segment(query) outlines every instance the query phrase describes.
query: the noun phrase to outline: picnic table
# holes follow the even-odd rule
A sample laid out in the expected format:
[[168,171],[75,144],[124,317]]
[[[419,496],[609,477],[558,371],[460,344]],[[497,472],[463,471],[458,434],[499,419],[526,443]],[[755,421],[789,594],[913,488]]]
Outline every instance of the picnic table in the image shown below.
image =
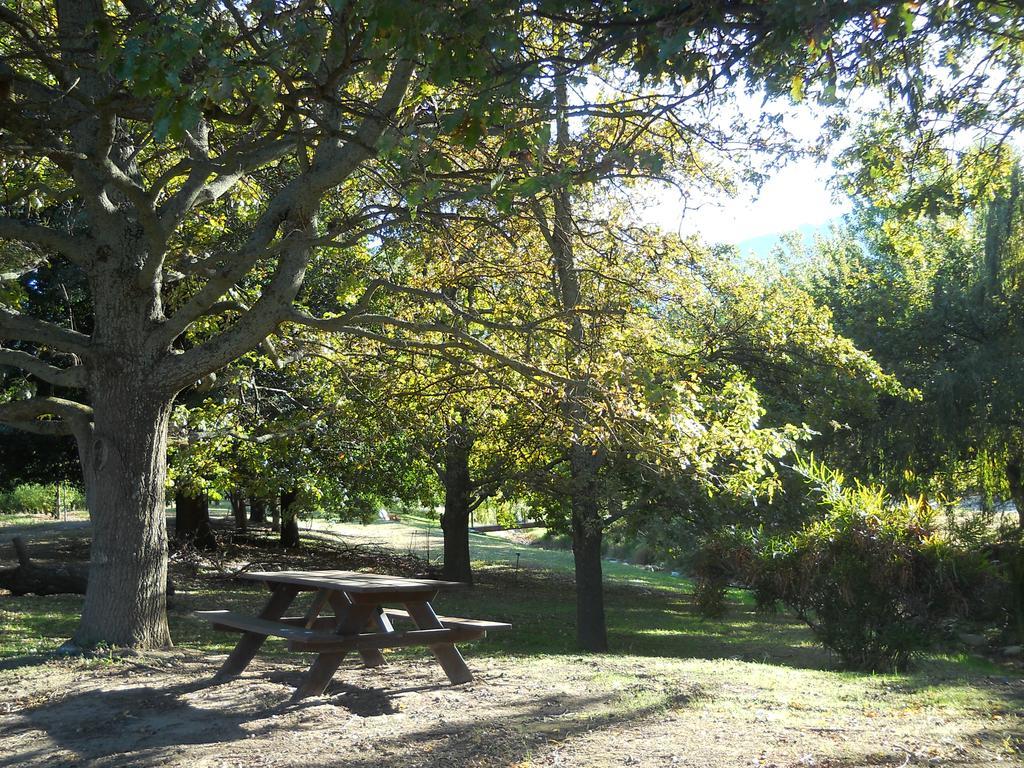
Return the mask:
[[[367,667],[374,667],[386,663],[381,649],[421,645],[428,646],[453,685],[472,681],[472,675],[455,643],[483,638],[488,631],[511,628],[509,623],[437,616],[430,603],[440,590],[466,586],[460,583],[332,570],[308,571],[248,572],[240,578],[266,583],[272,594],[257,617],[224,610],[198,611],[196,615],[211,622],[214,628],[243,634],[215,676],[217,680],[237,676],[243,672],[269,636],[286,638],[290,650],[317,653],[313,663],[294,695],[293,700],[322,694],[348,652],[357,651]],[[300,592],[315,592],[310,605],[302,616],[284,616]],[[412,623],[413,629],[396,630],[392,623],[395,619]],[[334,615],[320,616],[328,606]]]

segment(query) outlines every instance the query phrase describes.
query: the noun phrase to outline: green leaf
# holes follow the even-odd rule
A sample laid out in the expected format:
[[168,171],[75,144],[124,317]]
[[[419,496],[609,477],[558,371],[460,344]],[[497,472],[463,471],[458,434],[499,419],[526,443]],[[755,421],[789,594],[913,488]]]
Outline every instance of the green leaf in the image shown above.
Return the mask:
[[790,86],[790,94],[792,99],[798,102],[803,100],[804,94],[804,82],[802,74],[793,75]]

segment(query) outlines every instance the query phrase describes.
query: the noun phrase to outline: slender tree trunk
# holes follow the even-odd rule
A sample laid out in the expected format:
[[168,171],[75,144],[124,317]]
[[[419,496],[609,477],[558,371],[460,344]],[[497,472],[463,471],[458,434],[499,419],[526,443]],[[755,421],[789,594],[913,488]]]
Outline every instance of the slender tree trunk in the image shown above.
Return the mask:
[[280,498],[281,519],[280,528],[280,542],[283,547],[290,548],[298,548],[300,543],[297,514],[294,506],[298,495],[296,490],[289,490],[281,493]]
[[273,531],[280,531],[280,507],[278,499],[271,499],[270,503],[271,507],[271,525]]
[[572,448],[570,457],[572,477],[572,542],[574,557],[577,613],[577,644],[582,651],[605,652],[608,648],[604,601],[601,553],[603,534],[603,521],[598,497],[597,478],[598,459],[588,447],[577,443]]
[[459,581],[472,584],[472,571],[469,541],[469,522],[471,510],[472,481],[470,471],[469,460],[473,439],[466,427],[462,422],[451,425],[446,442],[444,475],[445,497],[444,512],[441,517],[444,544],[443,576],[446,580]]
[[254,498],[250,499],[249,512],[249,520],[251,523],[262,524],[266,522],[266,500],[263,498]]
[[247,530],[247,518],[245,496],[241,493],[236,491],[229,494],[229,498],[233,513],[236,529],[242,531]]
[[[535,211],[551,253],[557,279],[557,298],[562,308],[572,316],[566,339],[567,374],[575,380],[566,386],[562,409],[568,423],[573,425],[573,434],[567,449],[571,474],[570,503],[577,601],[577,645],[581,650],[595,652],[607,651],[602,572],[600,554],[603,531],[598,480],[599,459],[585,438],[580,425],[588,422],[588,371],[584,352],[588,339],[588,331],[578,310],[582,300],[582,286],[575,258],[574,241],[576,234],[570,186],[564,183],[552,190],[550,218],[539,203],[535,203]],[[569,117],[568,72],[559,65],[554,80],[555,158],[560,167],[571,157]]]
[[100,642],[145,649],[171,646],[166,616],[167,538],[165,511],[166,441],[172,398],[156,391],[147,391],[133,371],[119,368],[103,377],[104,386],[92,387],[94,426],[89,444],[80,446],[92,533],[89,579],[80,624],[73,641],[83,648]]
[[182,543],[188,543],[201,550],[210,551],[217,549],[217,543],[211,527],[209,515],[209,500],[205,493],[200,495],[191,495],[179,489],[175,494],[175,540]]
[[1011,497],[1015,505],[1018,517],[1018,532],[1024,535],[1024,466],[1020,459],[1013,459],[1007,463],[1005,471]]

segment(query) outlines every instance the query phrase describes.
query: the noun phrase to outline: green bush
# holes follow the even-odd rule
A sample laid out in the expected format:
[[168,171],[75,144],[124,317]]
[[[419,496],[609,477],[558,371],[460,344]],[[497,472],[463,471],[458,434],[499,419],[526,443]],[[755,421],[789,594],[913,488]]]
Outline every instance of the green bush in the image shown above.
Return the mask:
[[719,577],[697,577],[694,584],[694,607],[697,613],[703,617],[713,619],[723,617],[727,611],[727,604],[726,597],[728,586],[728,581]]
[[865,485],[845,486],[842,475],[812,461],[801,466],[825,514],[792,536],[772,539],[760,547],[747,579],[762,606],[781,600],[802,618],[825,646],[835,652],[847,667],[862,670],[903,670],[915,655],[932,645],[948,618],[965,614],[969,606],[968,598],[986,582],[992,572],[984,554],[958,544],[952,537],[937,532],[934,512],[924,500],[908,498],[897,503],[880,488]]
[[720,618],[726,614],[726,592],[730,583],[745,583],[752,571],[751,564],[754,557],[752,534],[733,527],[729,527],[704,536],[690,561],[690,571],[695,580],[694,603],[697,612],[707,618]]
[[82,507],[84,500],[82,493],[73,486],[61,485],[61,510],[55,510],[56,502],[56,486],[52,484],[22,484],[5,493],[0,493],[0,513],[15,514],[54,514]]
[[572,547],[572,539],[570,535],[555,532],[548,530],[537,542],[537,546],[547,549],[560,550],[570,550]]

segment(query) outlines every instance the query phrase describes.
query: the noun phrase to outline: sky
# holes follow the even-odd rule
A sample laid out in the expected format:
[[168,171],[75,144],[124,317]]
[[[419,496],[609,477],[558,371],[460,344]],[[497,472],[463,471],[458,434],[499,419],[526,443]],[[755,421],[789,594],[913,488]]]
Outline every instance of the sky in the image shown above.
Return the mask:
[[[851,209],[850,203],[827,186],[833,172],[831,157],[819,162],[807,157],[792,161],[774,173],[758,192],[747,188],[734,198],[717,196],[697,208],[685,208],[676,192],[665,191],[655,195],[643,213],[645,220],[682,235],[699,234],[707,242],[737,245],[744,254],[749,249],[766,257],[782,235],[799,230],[810,240],[813,233],[825,230]],[[772,111],[784,111],[786,129],[805,146],[813,146],[820,140],[823,115],[815,105],[807,102],[783,105],[773,102]],[[759,97],[739,95],[740,110],[751,114],[764,108]]]
[[705,241],[738,245],[742,251],[748,248],[768,252],[781,235],[795,231],[809,233],[825,229],[850,210],[849,201],[839,199],[826,184],[832,173],[830,164],[818,164],[808,158],[793,162],[779,171],[755,194],[749,190],[734,198],[721,199],[706,203],[699,208],[684,209],[676,194],[665,192],[656,203],[646,211],[645,218],[669,230],[686,235],[699,233]]

